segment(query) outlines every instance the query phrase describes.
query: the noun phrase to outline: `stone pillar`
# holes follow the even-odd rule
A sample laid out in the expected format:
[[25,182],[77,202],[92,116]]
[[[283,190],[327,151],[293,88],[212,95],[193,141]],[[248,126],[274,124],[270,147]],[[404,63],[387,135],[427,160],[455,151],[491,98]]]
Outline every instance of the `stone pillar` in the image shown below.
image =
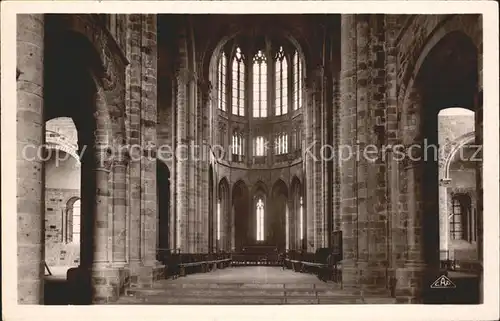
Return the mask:
[[[423,112],[422,99],[418,88],[410,87],[403,108],[404,119],[402,119],[405,143],[408,147],[405,152],[405,159],[402,165],[402,182],[405,186],[403,198],[403,207],[407,210],[403,214],[406,220],[402,222],[406,228],[406,251],[404,267],[396,269],[396,284],[395,295],[398,303],[422,303],[431,283],[439,277],[439,252],[435,250],[438,246],[439,227],[435,210],[439,207],[431,201],[425,200],[433,197],[427,190],[437,193],[437,177],[432,176],[436,184],[435,189],[429,185],[433,183],[426,176],[437,168],[427,168],[427,163],[423,160],[424,134],[422,130],[422,118]],[[423,214],[429,212],[427,206],[434,210],[433,215]],[[436,163],[433,159],[429,162],[431,166]],[[437,122],[437,115],[429,115],[434,117]],[[428,123],[433,119],[426,119]],[[433,110],[431,105],[428,110]]]
[[[406,244],[403,221],[403,210],[400,205],[401,189],[403,185],[400,179],[400,160],[397,160],[393,149],[389,148],[388,152],[385,158],[387,165],[386,179],[387,183],[387,213],[388,225],[387,241],[390,246],[388,277],[389,286],[391,291],[394,291],[395,275],[396,269],[401,267],[404,262],[404,253]],[[398,109],[397,62],[397,54],[396,41],[400,28],[395,15],[385,15],[385,71],[386,75],[385,88],[385,96],[386,106],[385,119],[386,141],[387,146],[394,146],[399,143],[398,138],[398,130],[400,122],[398,120]]]
[[44,225],[44,178],[43,161],[37,158],[37,152],[44,143],[43,92],[44,68],[43,62],[44,56],[44,14],[19,14],[17,18],[17,64],[19,72],[17,83],[17,111],[16,116],[17,128],[17,253],[18,279],[17,283],[18,297],[18,304],[43,304],[44,296],[43,287],[45,246]]
[[480,265],[479,290],[480,302],[484,303],[484,256],[483,249],[484,241],[483,198],[483,148],[482,150],[483,142],[483,101],[482,78],[482,55],[479,54],[480,59],[479,66],[480,73],[479,78],[479,89],[476,100],[475,123],[475,145],[481,148],[480,152],[478,152],[477,159],[481,160],[480,162],[476,162],[476,172],[477,208],[477,220],[476,224],[477,230],[477,242],[478,260]]
[[164,268],[156,260],[157,236],[156,167],[156,154],[157,88],[157,30],[156,15],[128,15],[129,31],[127,45],[127,53],[130,63],[128,71],[128,86],[127,91],[129,107],[130,145],[134,147],[130,152],[131,159],[129,164],[130,176],[130,187],[129,194],[130,200],[129,263],[132,286],[149,287],[155,279],[160,278]]
[[358,282],[356,263],[358,257],[357,236],[357,209],[356,172],[357,164],[356,159],[347,148],[354,148],[356,141],[356,92],[357,88],[356,83],[356,62],[356,16],[351,14],[341,15],[341,66],[340,89],[340,101],[339,116],[340,120],[339,129],[339,144],[342,148],[337,154],[339,158],[340,178],[340,207],[341,211],[340,216],[341,221],[340,225],[343,235],[342,287],[347,288],[356,287]]
[[366,233],[368,246],[367,261],[367,268],[362,275],[362,281],[365,292],[381,294],[388,293],[388,268],[389,256],[387,244],[388,240],[388,209],[387,170],[388,166],[384,149],[387,143],[387,126],[386,73],[386,64],[385,34],[384,15],[369,15],[367,19],[368,29],[368,78],[367,116],[365,116],[365,142],[377,149],[366,148],[363,153],[362,158],[366,167],[367,217],[367,229]]
[[186,71],[177,74],[177,91],[176,104],[177,114],[177,131],[176,154],[176,200],[177,206],[176,210],[177,218],[177,247],[183,252],[188,252],[188,204],[188,179],[189,175],[188,170],[188,152],[187,147],[188,143],[187,132],[187,115],[188,93],[188,88]]
[[341,212],[340,216],[344,247],[343,280],[344,287],[354,287],[364,292],[387,293],[387,266],[388,262],[387,243],[387,191],[386,160],[383,156],[386,139],[385,54],[384,45],[384,21],[382,16],[374,15],[343,15],[341,27],[341,73],[340,88],[341,100],[339,113],[340,119],[339,133],[340,155],[340,204]]
[[312,250],[314,251],[319,248],[326,246],[326,226],[327,228],[324,205],[324,188],[323,180],[325,176],[323,172],[324,166],[324,161],[321,154],[323,143],[324,145],[323,129],[323,117],[325,117],[325,107],[323,99],[324,68],[322,66],[314,70],[315,75],[314,75],[311,93],[313,120],[313,141],[316,142],[313,149],[314,155],[318,158],[313,163],[313,172],[309,172],[312,176],[314,189],[313,201],[314,225],[314,246]]
[[126,263],[127,259],[126,246],[126,240],[127,234],[126,221],[127,217],[126,213],[127,199],[126,180],[127,160],[125,155],[117,155],[122,158],[116,160],[113,167],[114,169],[114,178],[113,185],[114,183],[113,196],[113,231],[112,254],[112,259],[113,265],[123,267]]
[[96,178],[95,203],[95,207],[93,210],[94,223],[93,236],[93,265],[107,265],[110,260],[108,249],[108,239],[110,230],[108,213],[109,213],[108,201],[110,197],[109,186],[110,165],[108,159],[107,151],[97,146],[96,156],[97,164],[94,170],[94,174]]
[[[371,111],[370,100],[370,92],[368,86],[370,82],[369,51],[369,45],[370,27],[367,15],[356,15],[356,36],[355,40],[356,44],[356,105],[355,109],[356,125],[356,147],[360,148],[355,152],[357,157],[355,171],[357,171],[355,180],[356,186],[356,208],[357,219],[356,223],[358,251],[357,263],[360,277],[363,277],[363,272],[366,271],[369,257],[369,238],[368,234],[370,230],[369,216],[373,210],[369,203],[369,193],[371,192],[368,185],[371,180],[372,173],[370,170],[368,162],[363,153],[367,145],[371,143],[371,137],[369,132]],[[364,282],[360,282],[361,287]]]
[[[128,23],[129,29],[127,37],[127,57],[130,62],[127,71],[126,93],[129,113],[128,118],[129,144],[134,147],[130,151],[130,160],[128,164],[129,181],[128,188],[128,224],[129,226],[127,238],[128,244],[128,258],[129,264],[132,269],[140,265],[141,259],[141,220],[140,216],[141,210],[141,183],[140,179],[141,167],[141,152],[138,147],[141,143],[140,139],[141,105],[141,51],[140,45],[141,33],[141,15],[135,14],[128,15]],[[137,276],[132,276],[131,281],[135,283],[137,280]]]

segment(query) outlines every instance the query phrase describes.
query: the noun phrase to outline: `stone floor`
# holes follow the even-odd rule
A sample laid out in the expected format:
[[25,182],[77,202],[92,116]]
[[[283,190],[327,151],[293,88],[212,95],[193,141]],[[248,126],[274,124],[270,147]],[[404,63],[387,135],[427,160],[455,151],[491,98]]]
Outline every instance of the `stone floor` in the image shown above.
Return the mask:
[[314,274],[300,273],[278,267],[254,266],[250,267],[232,267],[204,273],[193,274],[175,279],[160,280],[155,283],[152,288],[131,288],[115,304],[145,304],[166,305],[170,304],[191,305],[244,305],[251,304],[255,305],[272,304],[276,305],[287,304],[346,304],[381,303],[394,303],[393,298],[365,298],[356,293],[340,289],[339,284],[319,280]]
[[192,274],[185,277],[181,277],[174,280],[169,280],[170,283],[251,283],[276,283],[323,284],[324,282],[318,279],[315,275],[304,273],[298,273],[291,270],[284,270],[280,267],[254,266],[248,267],[232,267],[218,270],[208,273],[204,273]]

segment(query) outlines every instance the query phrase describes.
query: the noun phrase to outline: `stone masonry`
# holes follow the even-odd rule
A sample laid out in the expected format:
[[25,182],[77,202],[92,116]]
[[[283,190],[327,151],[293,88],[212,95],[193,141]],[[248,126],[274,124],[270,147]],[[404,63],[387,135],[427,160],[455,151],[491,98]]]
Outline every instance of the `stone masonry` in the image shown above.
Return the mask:
[[[71,299],[76,303],[113,303],[129,287],[151,287],[154,281],[163,277],[166,267],[157,261],[160,233],[171,249],[190,254],[236,250],[241,238],[236,231],[246,211],[246,232],[253,231],[256,195],[266,199],[266,210],[277,215],[266,220],[266,236],[285,235],[286,248],[311,251],[331,245],[333,232],[341,230],[343,238],[342,287],[356,292],[395,296],[398,303],[423,303],[429,283],[438,276],[440,251],[451,249],[480,270],[482,262],[482,175],[480,167],[454,161],[454,152],[470,143],[482,143],[482,33],[479,15],[316,15],[240,17],[137,14],[81,15],[22,14],[17,18],[17,140],[18,302],[44,304],[44,264],[74,266],[67,272],[68,283],[82,295]],[[252,118],[252,78],[246,76],[245,116],[231,115],[232,83],[226,81],[226,111],[218,109],[217,65],[222,50],[232,57],[236,45],[243,47],[249,70],[254,49],[264,47],[273,55],[282,44],[291,55],[296,49],[303,67],[300,110],[292,110],[292,90],[288,92],[289,113],[275,116],[275,83],[269,84],[267,106],[270,117]],[[470,193],[477,218],[474,242],[448,241],[446,217],[453,193]],[[263,158],[253,157],[253,137],[263,136],[272,143],[279,132],[288,134],[288,155],[274,155],[272,145]],[[71,205],[81,199],[81,240],[78,246],[69,235]],[[428,161],[408,157],[397,159],[398,154],[421,156],[427,143],[443,144],[447,154],[440,159]],[[45,152],[55,151],[72,156],[59,167],[33,152],[47,144]],[[244,159],[232,161],[229,148],[234,132],[244,136]],[[441,110],[457,106],[469,110],[468,117],[437,118]],[[161,214],[167,230],[159,227],[160,180],[170,193]],[[228,159],[218,160],[215,145],[225,146]],[[157,177],[159,162],[170,176]],[[216,215],[219,201],[222,221],[218,227]],[[300,211],[304,211],[303,230],[299,231]],[[64,49],[60,43],[72,43],[76,49]],[[275,75],[274,64],[269,64],[268,76]]]

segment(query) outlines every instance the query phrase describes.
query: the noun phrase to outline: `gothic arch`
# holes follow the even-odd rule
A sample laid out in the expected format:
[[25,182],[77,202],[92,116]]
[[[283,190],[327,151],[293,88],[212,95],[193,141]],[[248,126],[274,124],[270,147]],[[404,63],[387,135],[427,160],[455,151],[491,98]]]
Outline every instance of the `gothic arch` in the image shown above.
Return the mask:
[[[480,21],[473,23],[462,21],[465,19],[471,19],[461,15],[456,15],[452,18],[447,20],[441,25],[430,32],[427,39],[421,47],[419,55],[411,56],[410,59],[407,70],[405,70],[402,82],[399,91],[398,96],[404,103],[407,99],[409,94],[408,90],[412,88],[417,77],[425,61],[433,49],[445,38],[451,34],[455,33],[460,34],[469,39],[477,50],[479,55],[482,51],[482,34],[480,26],[474,26],[480,23]],[[482,66],[478,66],[478,69],[482,70]]]
[[244,181],[241,180],[236,182],[233,186],[231,194],[232,198],[232,221],[234,225],[234,243],[236,251],[240,251],[242,248],[250,243],[252,239],[251,226],[251,215],[250,208],[251,200],[248,188]]
[[[408,88],[401,88],[400,97],[404,96],[401,115],[400,131],[404,146],[439,146],[438,135],[438,113],[443,109],[456,106],[474,111],[479,107],[476,103],[479,78],[479,40],[466,32],[461,25],[452,19],[434,31],[424,46],[420,55],[413,64],[412,76],[408,78]],[[443,233],[440,229],[439,215],[423,215],[423,213],[439,213],[440,205],[439,160],[425,154],[423,148],[406,151],[412,155],[406,155],[400,169],[407,182],[408,193],[414,194],[406,199],[409,219],[406,234],[418,229],[422,231],[408,240],[407,251],[433,269],[439,265],[440,256],[439,249]]]
[[251,194],[253,195],[258,192],[257,191],[261,190],[265,195],[267,195],[269,194],[269,190],[266,184],[262,180],[258,180],[257,182],[253,184]]
[[287,198],[289,194],[289,193],[287,184],[280,178],[281,179],[277,179],[273,186],[272,191],[273,189],[273,194],[276,192],[280,192],[284,194]]
[[231,240],[230,238],[233,228],[231,225],[231,217],[230,194],[229,183],[226,177],[223,177],[219,182],[217,190],[218,212],[219,217],[218,220],[219,237],[218,238],[218,248],[225,251],[230,250],[231,246]]
[[459,137],[445,146],[444,147],[445,150],[449,150],[449,154],[446,157],[443,165],[441,169],[442,172],[440,176],[444,179],[449,179],[450,175],[450,167],[453,159],[457,152],[466,145],[471,143],[475,141],[475,132],[470,132]]

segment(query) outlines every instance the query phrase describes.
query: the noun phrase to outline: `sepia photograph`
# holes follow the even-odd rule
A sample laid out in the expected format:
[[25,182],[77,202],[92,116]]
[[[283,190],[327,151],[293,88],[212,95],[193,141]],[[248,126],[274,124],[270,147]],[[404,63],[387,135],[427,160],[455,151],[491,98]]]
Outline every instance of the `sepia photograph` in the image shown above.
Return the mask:
[[[55,306],[120,305],[190,306],[191,310],[209,306],[293,306],[314,311],[313,305],[333,306],[331,311],[344,306],[419,306],[423,309],[450,305],[466,309],[498,308],[498,182],[498,21],[492,33],[485,30],[485,12],[490,9],[498,19],[498,5],[480,6],[458,12],[450,0],[449,12],[396,12],[380,3],[376,12],[353,9],[342,12],[334,6],[313,12],[287,11],[293,2],[272,5],[283,10],[266,12],[266,1],[256,1],[261,10],[233,2],[234,13],[209,6],[190,13],[187,3],[178,11],[148,5],[143,13],[139,1],[124,2],[124,13],[119,3],[85,12],[67,4],[56,10],[25,7],[19,12],[9,0],[2,8],[2,223],[2,259],[18,277],[3,270],[2,279],[10,279],[13,302],[19,310],[31,305]],[[497,51],[489,53],[492,63],[485,59],[488,40]],[[374,318],[365,308],[365,318]]]

